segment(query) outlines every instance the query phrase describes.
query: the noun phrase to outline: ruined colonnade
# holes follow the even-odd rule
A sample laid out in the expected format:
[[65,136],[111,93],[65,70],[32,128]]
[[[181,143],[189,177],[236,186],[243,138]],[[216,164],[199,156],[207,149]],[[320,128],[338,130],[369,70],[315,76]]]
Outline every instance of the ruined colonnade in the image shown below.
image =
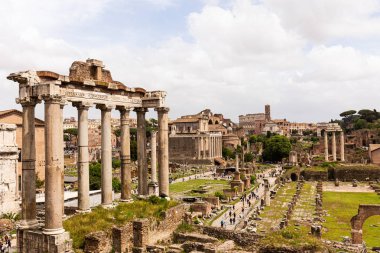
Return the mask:
[[[110,72],[104,69],[102,62],[95,60],[88,60],[84,62],[74,62],[70,69],[70,76],[64,76],[48,71],[30,71],[11,74],[7,78],[19,83],[19,97],[17,101],[23,107],[22,156],[22,219],[18,233],[18,252],[26,252],[30,249],[35,248],[40,252],[67,252],[69,235],[63,228],[64,192],[63,111],[65,104],[71,101],[78,111],[78,212],[85,212],[90,211],[89,179],[88,120],[88,110],[95,105],[101,112],[101,205],[108,207],[112,205],[112,159],[111,130],[111,112],[114,108],[120,111],[121,147],[120,153],[121,161],[121,182],[122,186],[121,201],[129,201],[131,197],[132,182],[131,178],[129,113],[133,108],[137,115],[138,190],[138,195],[148,195],[148,173],[146,149],[146,125],[145,114],[149,108],[154,108],[158,115],[158,162],[159,174],[158,183],[159,195],[164,198],[169,196],[168,122],[168,108],[164,106],[164,99],[167,93],[160,91],[148,92],[141,88],[129,88],[117,81],[113,81]],[[35,106],[44,100],[45,128],[45,224],[43,230],[36,234],[39,225],[36,216],[35,163],[36,159],[35,134]],[[152,181],[156,181],[155,176],[155,163],[152,167]],[[152,151],[152,162],[157,159]]]
[[345,149],[344,145],[344,135],[343,131],[332,131],[325,130],[323,135],[324,137],[324,145],[325,161],[329,161],[329,152],[328,133],[331,132],[332,134],[332,151],[333,161],[337,161],[337,150],[336,137],[336,133],[338,132],[340,137],[340,161],[345,161],[345,157],[344,150]]

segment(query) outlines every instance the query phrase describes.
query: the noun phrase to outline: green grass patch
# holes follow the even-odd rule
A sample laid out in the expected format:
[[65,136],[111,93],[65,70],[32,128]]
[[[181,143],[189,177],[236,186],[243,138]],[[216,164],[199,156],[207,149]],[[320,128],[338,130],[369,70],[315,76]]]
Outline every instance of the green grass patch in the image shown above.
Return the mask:
[[278,231],[273,232],[260,239],[259,243],[262,250],[263,248],[265,252],[280,252],[285,248],[289,249],[290,248],[298,251],[299,252],[303,252],[307,251],[314,252],[323,249],[321,242],[317,239],[308,235],[303,231],[297,231],[293,229],[285,228],[284,230]]
[[[340,192],[323,192],[323,208],[328,211],[328,216],[325,217],[326,222],[322,224],[328,230],[322,234],[323,238],[330,240],[341,241],[343,236],[347,236],[351,237],[351,228],[350,221],[353,216],[357,214],[358,210],[359,204],[380,204],[380,198],[377,194],[373,193]],[[363,239],[368,247],[380,246],[380,216],[374,216],[367,219],[363,226]]]
[[306,171],[319,172],[327,172],[328,167],[318,166],[315,166],[307,168],[303,169]]
[[131,203],[121,203],[113,209],[105,209],[100,206],[96,207],[89,213],[76,215],[64,221],[64,227],[70,234],[73,241],[73,245],[76,250],[84,247],[84,239],[86,235],[92,232],[101,231],[109,232],[113,225],[123,225],[137,218],[145,218],[152,217],[160,220],[164,211],[178,204],[176,201],[168,201],[164,199],[153,198],[147,201],[143,200],[135,201]]
[[[208,193],[205,195],[213,195],[215,191],[220,191],[224,188],[229,185],[229,181],[223,180],[217,180],[201,179],[197,179],[195,180],[191,180],[183,182],[179,182],[170,184],[170,192],[173,194],[178,194],[187,192],[193,190],[198,189],[203,186],[212,186],[208,189]],[[190,195],[203,195],[201,194],[187,194]]]

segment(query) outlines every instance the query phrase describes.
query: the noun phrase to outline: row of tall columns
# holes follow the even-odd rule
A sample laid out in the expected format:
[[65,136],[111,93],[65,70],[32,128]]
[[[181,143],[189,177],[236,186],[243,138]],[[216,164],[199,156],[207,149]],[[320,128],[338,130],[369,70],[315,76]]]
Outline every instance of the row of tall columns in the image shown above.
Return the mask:
[[[64,181],[63,122],[63,103],[61,97],[44,96],[45,120],[45,224],[44,233],[53,235],[63,233],[64,195],[63,185]],[[36,216],[35,165],[36,156],[35,137],[35,112],[36,100],[30,99],[26,101],[19,101],[23,108],[22,153],[22,220],[19,227],[23,229],[38,227]],[[90,210],[89,191],[89,162],[88,139],[88,110],[91,106],[81,103],[72,103],[78,110],[78,211],[86,211]],[[111,111],[113,107],[98,104],[97,108],[101,110],[101,119],[102,185],[102,205],[112,205],[112,157],[111,134]],[[168,108],[157,108],[159,129],[158,130],[159,155],[158,159],[159,169],[159,194],[163,197],[169,197],[169,171],[168,148]],[[129,115],[129,108],[118,108],[121,116],[121,162],[122,200],[129,200],[131,196],[130,140]],[[138,120],[139,193],[148,194],[148,171],[146,159],[146,137],[145,116],[146,108],[136,108]],[[156,181],[155,155],[152,155],[152,181]],[[155,149],[154,139],[153,144]]]
[[[345,152],[344,141],[344,134],[342,130],[340,133],[340,159],[341,161],[345,161],[345,157],[344,152]],[[328,133],[326,130],[324,133],[324,145],[325,157],[325,161],[329,161],[329,157],[328,138]],[[337,161],[336,142],[336,135],[335,131],[333,132],[332,133],[332,149],[333,161]]]
[[[222,155],[222,139],[218,136],[212,136],[208,137],[204,136],[206,137],[198,137],[197,141],[198,149],[198,159],[204,159],[217,157],[221,157]],[[208,150],[209,152],[207,157],[206,155],[206,150],[208,146]]]

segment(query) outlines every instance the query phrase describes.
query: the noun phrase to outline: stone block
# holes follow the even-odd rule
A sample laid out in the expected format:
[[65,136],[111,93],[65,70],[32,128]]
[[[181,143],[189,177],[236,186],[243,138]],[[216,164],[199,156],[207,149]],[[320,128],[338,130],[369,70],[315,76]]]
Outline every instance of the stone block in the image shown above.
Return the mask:
[[136,248],[142,248],[146,246],[149,242],[149,225],[150,223],[148,219],[141,219],[133,221],[133,247]]
[[84,252],[87,253],[107,253],[111,251],[112,250],[111,241],[111,240],[104,231],[97,231],[99,232],[95,232],[88,234],[85,238],[85,247]]

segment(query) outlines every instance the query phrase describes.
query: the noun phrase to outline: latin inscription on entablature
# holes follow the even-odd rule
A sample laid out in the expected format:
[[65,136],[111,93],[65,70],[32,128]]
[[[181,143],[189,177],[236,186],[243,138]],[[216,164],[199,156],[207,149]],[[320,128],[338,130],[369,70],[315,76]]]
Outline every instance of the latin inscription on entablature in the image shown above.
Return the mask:
[[62,92],[66,99],[71,102],[86,101],[86,100],[93,103],[97,103],[102,104],[100,103],[110,102],[115,104],[116,105],[120,105],[134,107],[140,107],[142,103],[141,99],[135,98],[130,98],[126,96],[117,95],[113,95],[104,93],[89,91],[84,91],[72,89],[67,89]]

